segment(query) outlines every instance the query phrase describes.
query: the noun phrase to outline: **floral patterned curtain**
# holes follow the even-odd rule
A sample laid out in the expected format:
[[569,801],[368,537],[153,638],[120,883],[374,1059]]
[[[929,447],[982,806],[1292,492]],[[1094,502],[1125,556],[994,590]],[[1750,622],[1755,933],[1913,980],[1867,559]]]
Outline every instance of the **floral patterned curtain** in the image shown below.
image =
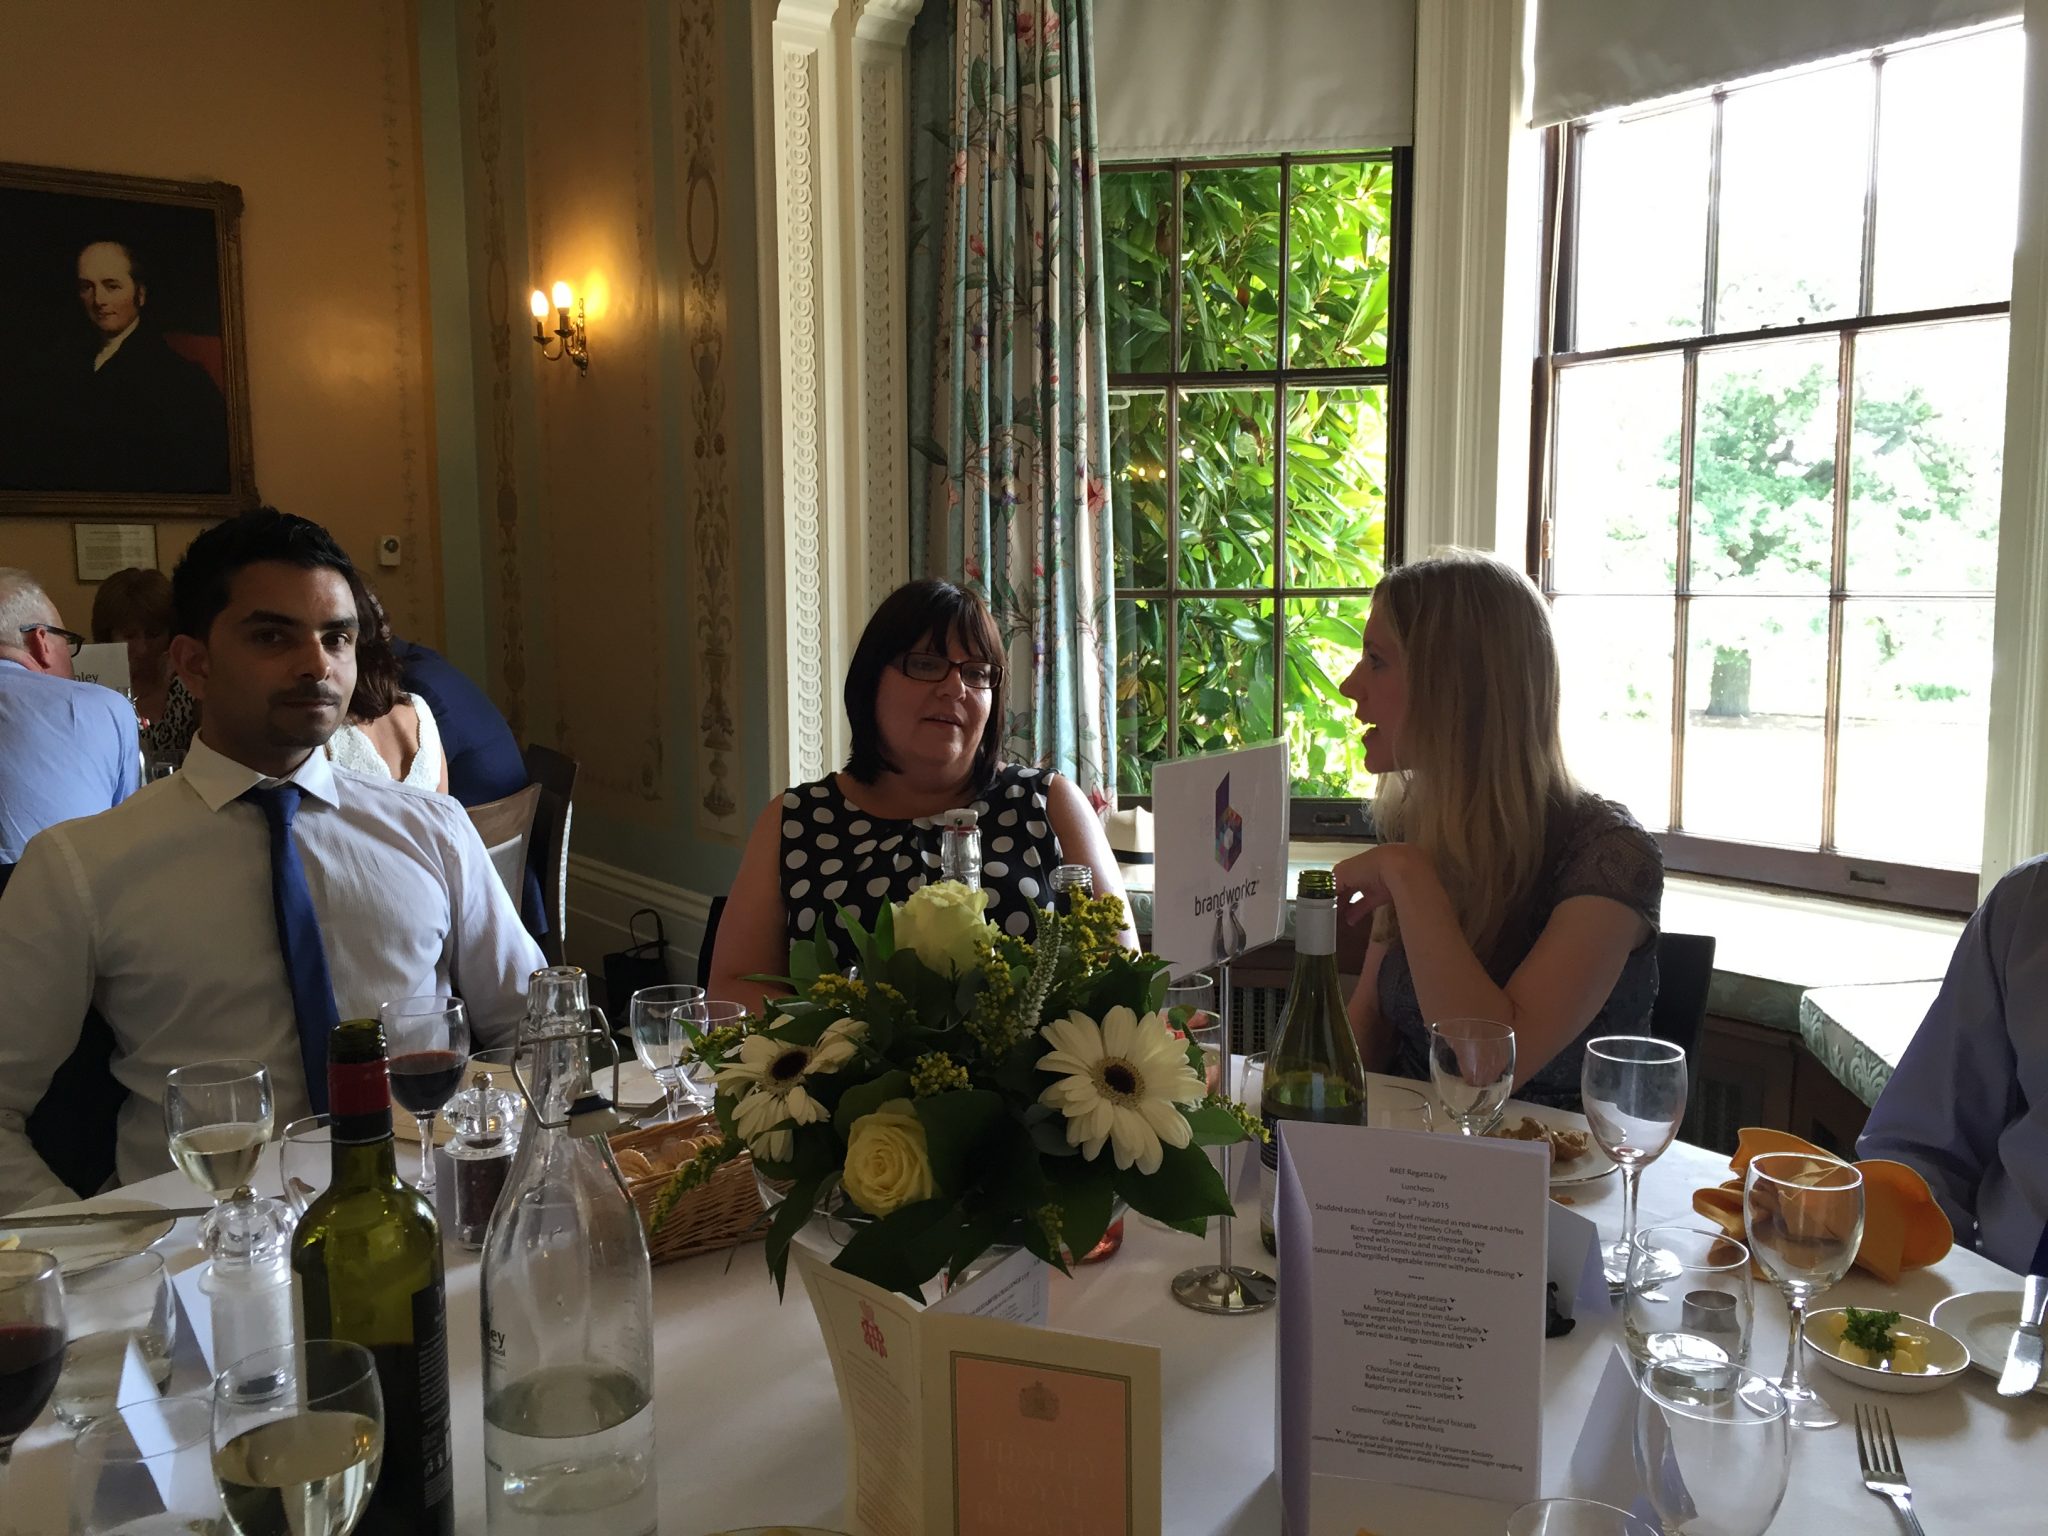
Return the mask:
[[1115,796],[1113,577],[1107,464],[1109,443],[1090,0],[931,0],[913,38],[913,241],[911,337],[913,421],[929,401],[929,431],[914,433],[923,473],[913,476],[913,567],[971,584],[984,594],[1009,645],[1007,757],[1067,772],[1098,806]]

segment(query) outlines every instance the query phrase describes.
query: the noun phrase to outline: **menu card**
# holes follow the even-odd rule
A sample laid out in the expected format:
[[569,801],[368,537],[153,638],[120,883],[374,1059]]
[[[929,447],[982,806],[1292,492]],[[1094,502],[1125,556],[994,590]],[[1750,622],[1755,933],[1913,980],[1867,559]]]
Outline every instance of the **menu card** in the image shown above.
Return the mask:
[[1282,1124],[1277,1232],[1283,1276],[1278,1364],[1278,1453],[1286,1527],[1297,1536],[1308,1531],[1311,1477],[1352,1478],[1518,1503],[1538,1497],[1541,1468],[1541,1383],[1545,1317],[1548,1155],[1542,1144],[1288,1121]]
[[795,1243],[790,1251],[813,1303],[837,1381],[848,1443],[845,1520],[856,1536],[1160,1536],[1162,1529],[1160,1356],[1157,1348],[1068,1334],[941,1307],[925,1308],[830,1266],[827,1259]]

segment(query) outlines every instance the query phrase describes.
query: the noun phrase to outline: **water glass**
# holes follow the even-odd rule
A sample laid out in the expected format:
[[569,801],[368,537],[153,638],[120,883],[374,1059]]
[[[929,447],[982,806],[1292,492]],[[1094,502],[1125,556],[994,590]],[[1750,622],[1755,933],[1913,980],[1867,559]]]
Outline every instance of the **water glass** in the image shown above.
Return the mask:
[[415,1115],[422,1154],[418,1190],[431,1199],[436,1183],[433,1120],[461,1083],[469,1057],[470,1034],[463,1002],[453,997],[425,996],[380,1004],[379,1015],[386,1037],[392,1098]]
[[332,1121],[329,1115],[322,1114],[300,1118],[284,1127],[279,1148],[279,1172],[284,1197],[296,1218],[303,1217],[308,1207],[328,1187],[332,1172]]
[[166,1075],[163,1106],[169,1151],[175,1165],[218,1204],[248,1186],[274,1125],[274,1097],[267,1068],[259,1061],[242,1059],[202,1062],[174,1069]]
[[1626,1511],[1604,1503],[1579,1498],[1553,1498],[1538,1500],[1520,1507],[1510,1516],[1504,1536],[1662,1536],[1651,1524]]
[[689,1098],[699,1106],[710,1107],[715,1096],[716,1067],[698,1062],[690,1049],[702,1035],[740,1022],[746,1015],[746,1009],[738,1003],[706,999],[687,1005],[682,1015],[686,1034],[685,1044],[684,1089]]
[[1631,1353],[1641,1363],[1677,1360],[1713,1364],[1746,1365],[1754,1318],[1750,1271],[1751,1255],[1745,1245],[1721,1233],[1679,1225],[1659,1225],[1637,1232],[1623,1304],[1624,1335]]
[[124,1404],[80,1433],[73,1447],[70,1511],[72,1536],[127,1536],[147,1532],[225,1534],[224,1516],[210,1461],[211,1399],[204,1392]]
[[1603,1247],[1603,1268],[1610,1287],[1617,1292],[1625,1287],[1637,1221],[1637,1199],[1642,1169],[1659,1157],[1672,1141],[1684,1116],[1688,1087],[1686,1052],[1677,1045],[1645,1036],[1598,1037],[1588,1043],[1581,1071],[1582,1106],[1594,1141],[1622,1170],[1625,1215],[1619,1240]]
[[65,1287],[59,1263],[51,1254],[35,1250],[0,1251],[0,1469],[7,1465],[15,1439],[37,1419],[51,1396],[63,1364],[66,1335]]
[[1803,1153],[1768,1153],[1752,1158],[1744,1180],[1744,1216],[1749,1245],[1764,1273],[1784,1295],[1790,1309],[1790,1337],[1785,1369],[1776,1384],[1789,1406],[1792,1423],[1803,1428],[1826,1428],[1840,1423],[1839,1416],[1807,1381],[1804,1372],[1804,1320],[1811,1302],[1847,1274],[1860,1246],[1865,1216],[1862,1174],[1855,1167],[1823,1155]]
[[160,1390],[169,1378],[176,1327],[176,1307],[162,1257],[146,1251],[95,1266],[68,1277],[66,1303],[69,1339],[53,1400],[56,1417],[69,1428],[79,1429],[112,1412],[118,1400],[128,1345],[133,1343],[154,1385]]
[[218,1374],[212,1395],[212,1471],[230,1523],[238,1536],[268,1536],[287,1529],[296,1536],[347,1536],[362,1516],[380,1469],[384,1438],[384,1407],[372,1355],[359,1344],[332,1340],[312,1340],[259,1352],[237,1361]]
[[1771,1383],[1736,1366],[1673,1361],[1653,1364],[1644,1373],[1637,1402],[1634,1451],[1638,1474],[1667,1532],[1687,1536],[1764,1536],[1786,1492],[1789,1469],[1788,1409],[1784,1398]]
[[1373,1084],[1369,1090],[1367,1124],[1373,1127],[1429,1132],[1434,1129],[1435,1118],[1430,1097],[1419,1089],[1391,1084]]
[[1464,1136],[1484,1135],[1500,1120],[1514,1083],[1516,1055],[1514,1031],[1507,1024],[1485,1019],[1452,1019],[1429,1023],[1431,1077],[1439,1103]]
[[693,985],[675,984],[641,988],[632,995],[629,1006],[629,1023],[635,1054],[664,1090],[670,1120],[680,1118],[686,1093],[683,1085],[686,1047],[690,1041],[691,1007],[706,1000],[704,989]]

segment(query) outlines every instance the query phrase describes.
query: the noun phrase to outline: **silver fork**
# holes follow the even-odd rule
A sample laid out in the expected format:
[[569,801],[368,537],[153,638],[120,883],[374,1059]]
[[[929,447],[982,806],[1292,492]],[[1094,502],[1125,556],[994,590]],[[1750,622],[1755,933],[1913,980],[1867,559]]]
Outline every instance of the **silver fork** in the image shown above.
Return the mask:
[[1906,1478],[1888,1410],[1857,1403],[1855,1410],[1858,1450],[1864,1484],[1869,1491],[1887,1500],[1903,1518],[1909,1530],[1917,1536],[1926,1536],[1911,1504],[1912,1490]]

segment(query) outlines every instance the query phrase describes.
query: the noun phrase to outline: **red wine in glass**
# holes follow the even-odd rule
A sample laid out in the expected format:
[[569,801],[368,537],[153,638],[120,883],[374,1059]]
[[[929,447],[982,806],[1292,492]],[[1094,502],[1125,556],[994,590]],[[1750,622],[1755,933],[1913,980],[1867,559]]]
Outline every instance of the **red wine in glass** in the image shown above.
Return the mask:
[[63,1367],[66,1337],[63,1329],[41,1324],[0,1324],[0,1459],[4,1459],[4,1448],[32,1424],[50,1398]]
[[468,1059],[466,1054],[450,1050],[424,1050],[393,1056],[389,1063],[391,1093],[397,1102],[418,1117],[428,1117],[438,1112],[452,1096],[461,1080]]

